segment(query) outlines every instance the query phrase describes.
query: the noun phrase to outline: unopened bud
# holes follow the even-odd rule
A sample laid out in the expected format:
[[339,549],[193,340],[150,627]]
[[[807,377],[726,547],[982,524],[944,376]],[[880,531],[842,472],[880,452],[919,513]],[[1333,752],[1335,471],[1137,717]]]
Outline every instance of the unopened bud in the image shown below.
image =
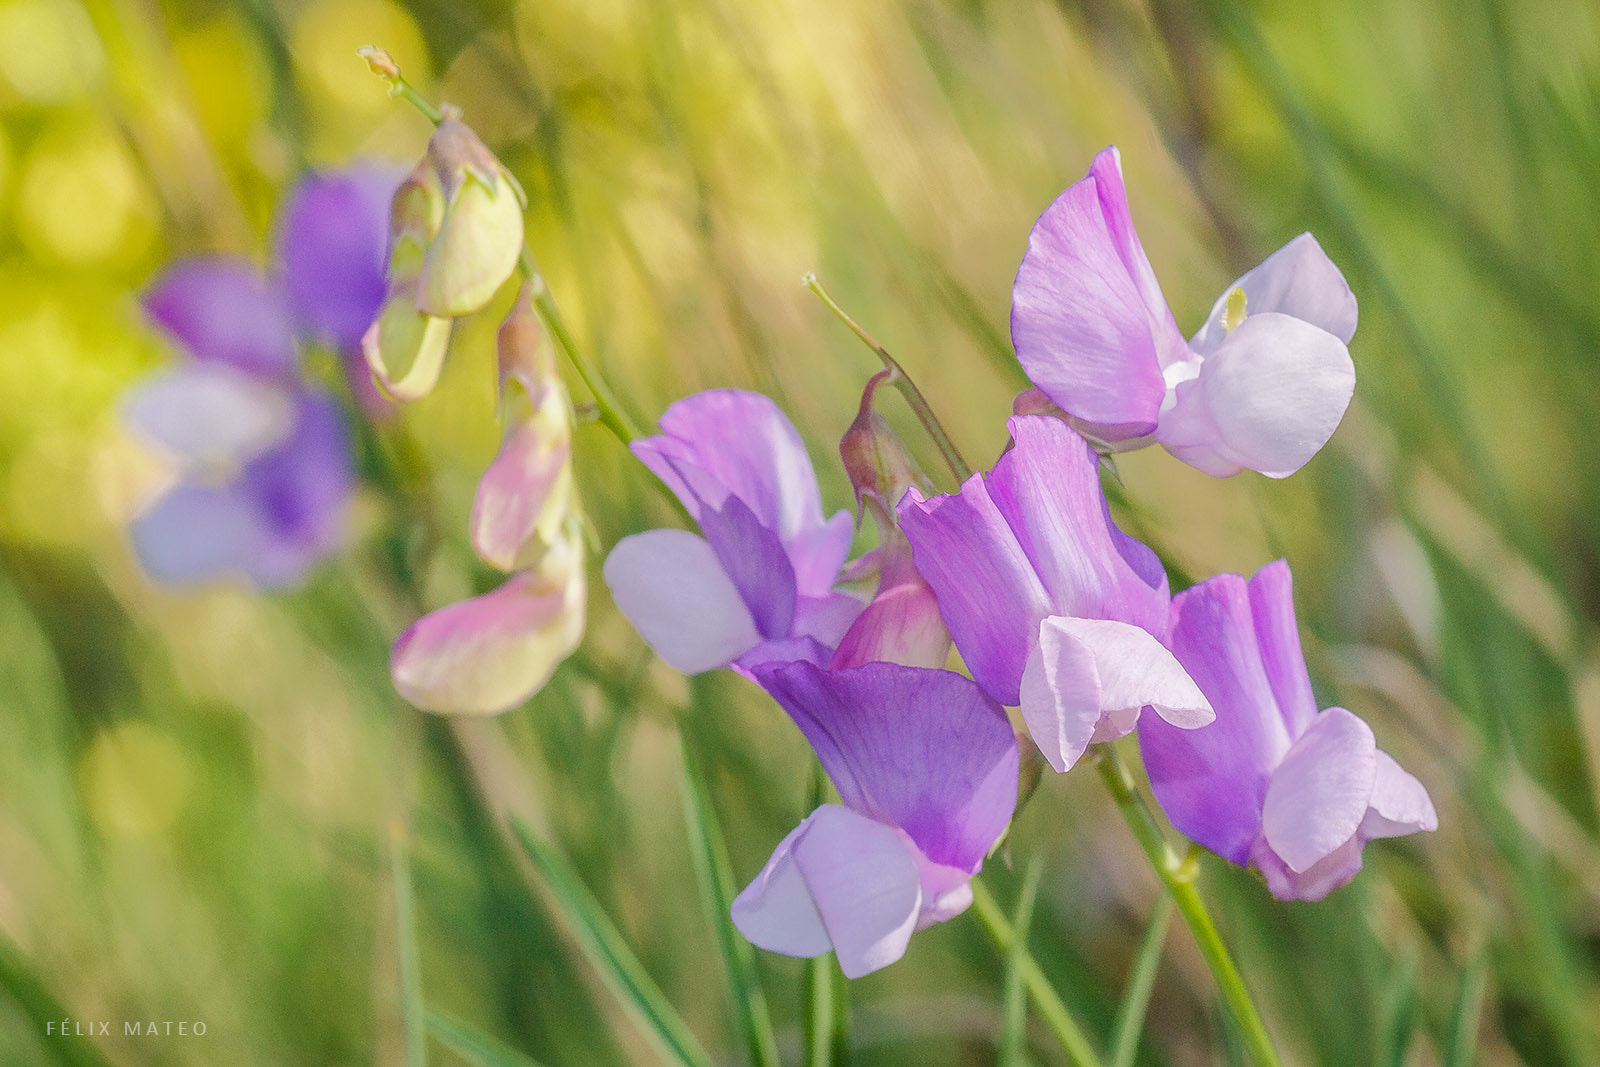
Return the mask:
[[396,62],[386,50],[376,46],[369,46],[358,48],[357,54],[365,60],[373,73],[392,82],[397,82],[402,75]]
[[507,384],[513,380],[519,383],[536,405],[543,392],[559,381],[552,352],[545,341],[543,328],[533,306],[531,285],[525,283],[519,291],[516,301],[501,325],[497,337],[499,385],[503,402]]
[[452,115],[440,123],[429,143],[428,154],[442,186],[445,204],[442,222],[427,251],[418,285],[418,305],[429,314],[453,317],[467,315],[483,307],[516,267],[523,246],[523,201],[520,188],[510,174],[468,126]]
[[869,501],[877,503],[879,510],[891,515],[895,505],[908,487],[925,482],[914,460],[897,434],[885,419],[874,410],[875,392],[893,373],[886,370],[874,375],[868,382],[863,392],[857,416],[840,440],[840,455],[855,492],[858,508],[864,508]]
[[451,321],[419,311],[416,294],[428,246],[440,225],[444,208],[439,180],[426,160],[421,162],[398,188],[390,205],[390,246],[386,295],[377,317],[363,337],[362,348],[375,383],[384,394],[397,401],[415,400],[429,393],[437,382],[448,347]]

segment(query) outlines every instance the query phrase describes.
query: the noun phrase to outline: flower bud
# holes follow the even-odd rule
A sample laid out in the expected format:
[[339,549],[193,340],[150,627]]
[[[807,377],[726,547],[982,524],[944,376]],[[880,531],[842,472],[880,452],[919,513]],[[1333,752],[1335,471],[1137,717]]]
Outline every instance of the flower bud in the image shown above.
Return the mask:
[[416,293],[427,249],[440,227],[444,212],[444,201],[439,179],[425,159],[413,171],[395,192],[390,208],[390,246],[386,295],[377,317],[362,338],[362,348],[375,382],[386,395],[398,401],[416,400],[430,392],[436,383],[448,348],[451,320],[426,314],[418,309]]
[[855,492],[859,511],[870,501],[876,503],[891,524],[894,506],[908,487],[926,482],[902,441],[886,420],[874,410],[875,394],[879,386],[889,379],[891,372],[886,370],[873,375],[864,389],[858,414],[841,439],[840,455]]
[[[499,347],[503,407],[507,409],[507,431],[499,453],[480,481],[471,518],[471,536],[474,549],[487,564],[508,572],[535,564],[554,542],[572,510],[571,425],[569,401],[544,344],[525,289],[500,330]],[[522,385],[523,395],[505,393],[505,382],[513,379]]]
[[441,122],[429,143],[428,156],[442,185],[445,206],[439,229],[428,246],[418,282],[417,297],[419,307],[429,314],[452,317],[467,315],[483,307],[516,267],[523,245],[523,196],[513,177],[468,126],[452,115]]

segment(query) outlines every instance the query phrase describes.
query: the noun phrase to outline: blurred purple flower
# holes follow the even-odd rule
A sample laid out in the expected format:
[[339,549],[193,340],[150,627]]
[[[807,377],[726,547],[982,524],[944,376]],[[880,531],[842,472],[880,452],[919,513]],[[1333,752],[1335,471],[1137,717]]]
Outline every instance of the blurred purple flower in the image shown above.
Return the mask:
[[310,177],[301,182],[285,207],[280,242],[282,278],[263,276],[242,258],[202,257],[175,264],[145,294],[146,313],[183,349],[186,359],[132,388],[123,405],[132,429],[171,454],[179,468],[178,484],[134,520],[130,537],[148,573],[159,582],[191,585],[238,571],[266,588],[292,585],[342,541],[354,476],[346,427],[333,399],[300,379],[297,340],[313,337],[340,350],[348,366],[360,367],[358,396],[373,395],[358,351],[360,336],[381,300],[387,198],[396,181],[372,167]]
[[858,599],[833,588],[850,547],[852,524],[847,510],[824,520],[815,473],[796,429],[768,397],[738,390],[715,390],[689,396],[671,405],[660,419],[663,433],[634,442],[632,452],[669,487],[700,526],[702,537],[676,528],[652,530],[619,540],[602,569],[618,607],[662,659],[685,674],[792,657],[812,639],[831,651],[863,607]]
[[1014,444],[988,475],[976,474],[955,494],[926,499],[912,489],[899,504],[899,518],[914,550],[916,566],[935,593],[954,642],[974,678],[997,701],[1018,706],[1040,751],[1058,772],[1070,768],[1090,744],[1126,735],[1145,706],[1184,729],[1202,726],[1214,717],[1206,699],[1159,640],[1165,628],[1169,596],[1166,576],[1153,552],[1115,526],[1099,483],[1097,457],[1089,445],[1062,421],[1042,416],[1015,416],[1008,422]]
[[1228,476],[1248,467],[1274,478],[1286,477],[1304,465],[1332,436],[1352,396],[1355,376],[1347,348],[1357,323],[1356,301],[1343,277],[1310,234],[1299,235],[1226,289],[1199,332],[1185,343],[1132,224],[1116,148],[1098,153],[1086,177],[1063,192],[1036,221],[1014,284],[1011,326],[1015,350],[1028,377],[1088,435],[1119,450],[1158,441],[1178,458],[1213,476]]
[[1018,754],[1015,738],[1004,712],[971,681],[952,672],[879,662],[833,672],[800,661],[757,665],[751,672],[796,721],[838,790],[842,804],[822,804],[780,842],[764,869],[732,903],[732,921],[747,938],[764,949],[807,958],[835,950],[843,974],[853,979],[895,962],[903,955],[913,932],[961,913],[972,902],[970,880],[1008,824],[1017,800]]
[[1437,828],[1437,818],[1425,788],[1376,745],[1368,724],[1344,708],[1317,709],[1297,634],[1289,567],[1281,560],[1263,567],[1249,582],[1234,573],[1215,576],[1174,597],[1167,643],[1217,710],[1216,723],[1203,730],[1181,731],[1149,716],[1138,724],[1141,747],[1155,795],[1177,829],[1236,864],[1257,866],[1279,899],[1317,900],[1349,881],[1360,869],[1366,841]]

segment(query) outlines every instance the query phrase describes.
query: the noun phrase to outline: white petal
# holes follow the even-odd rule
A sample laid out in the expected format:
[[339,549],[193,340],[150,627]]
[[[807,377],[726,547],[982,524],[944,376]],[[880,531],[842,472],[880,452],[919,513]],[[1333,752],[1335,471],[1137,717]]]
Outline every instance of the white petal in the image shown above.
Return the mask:
[[1290,748],[1269,781],[1263,807],[1263,835],[1274,851],[1293,872],[1301,874],[1351,840],[1367,812],[1377,772],[1376,748],[1371,730],[1363,720],[1343,708],[1331,708],[1323,712]]
[[1141,708],[1149,706],[1173,725],[1190,729],[1209,724],[1216,717],[1207,699],[1169,651],[1145,630],[1125,623],[1053,616],[1041,622],[1038,641],[1025,666],[1021,689],[1021,713],[1042,753],[1055,769],[1062,772],[1072,766],[1090,743],[1126,733],[1133,725]]
[[136,387],[124,403],[123,414],[134,430],[149,440],[185,458],[202,463],[240,463],[258,455],[283,438],[292,424],[293,410],[289,397],[280,389],[223,364],[194,363],[161,373]]
[[618,542],[603,566],[603,575],[618,606],[657,654],[674,668],[689,675],[724,666],[761,642],[753,617],[707,541],[684,530],[661,529],[630,536]]
[[1222,291],[1207,321],[1191,340],[1191,349],[1204,356],[1218,348],[1227,334],[1223,321],[1229,296],[1236,287],[1246,294],[1246,315],[1277,313],[1291,316],[1330,332],[1347,346],[1355,333],[1358,318],[1356,300],[1343,276],[1310,233],[1303,232]]

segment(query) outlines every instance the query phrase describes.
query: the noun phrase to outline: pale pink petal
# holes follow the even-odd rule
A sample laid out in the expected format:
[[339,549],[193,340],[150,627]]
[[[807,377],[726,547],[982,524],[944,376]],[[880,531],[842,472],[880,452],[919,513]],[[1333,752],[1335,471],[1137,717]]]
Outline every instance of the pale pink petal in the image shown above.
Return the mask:
[[1355,381],[1354,368],[1344,343],[1323,329],[1283,314],[1250,314],[1200,366],[1196,378],[1176,384],[1170,408],[1164,410],[1154,436],[1177,457],[1207,473],[1225,477],[1247,467],[1273,478],[1288,477],[1313,457],[1337,429],[1352,395]]
[[1437,815],[1425,787],[1384,751],[1376,750],[1377,767],[1374,786],[1369,809],[1361,825],[1361,836],[1367,839],[1401,836],[1415,832],[1437,830]]
[[857,978],[893,963],[903,955],[920,915],[922,896],[917,851],[902,832],[838,805],[823,805],[780,845],[761,875],[736,898],[730,911],[736,927],[757,946],[789,955],[811,957],[833,947],[845,977]]
[[581,560],[574,560],[561,575],[543,577],[533,572],[518,573],[496,590],[443,608],[420,619],[396,641],[391,657],[391,676],[400,694],[421,709],[443,713],[496,714],[521,704],[544,686],[557,666],[577,647],[583,633],[585,585]]
[[1292,871],[1301,874],[1354,837],[1367,812],[1377,773],[1376,750],[1372,732],[1363,720],[1343,708],[1331,708],[1323,712],[1295,742],[1274,771],[1265,796],[1262,818],[1262,836]]
[[604,564],[603,575],[620,610],[662,659],[682,673],[691,674],[726,666],[762,641],[751,613],[708,541],[686,531],[660,528],[619,540]]
[[1345,279],[1309,232],[1295,237],[1223,291],[1204,326],[1191,339],[1191,349],[1204,356],[1217,349],[1227,334],[1224,321],[1229,296],[1236,287],[1246,295],[1245,314],[1278,313],[1294,317],[1331,333],[1348,346],[1357,326],[1357,303]]
[[[479,482],[470,521],[471,538],[475,552],[488,564],[507,573],[531,563],[555,537],[567,511],[566,499],[570,494],[570,441],[563,422],[534,418],[516,424],[507,435],[496,457]],[[558,405],[565,402],[552,392],[550,401]]]
[[1125,623],[1051,616],[1040,624],[1038,641],[1024,671],[1021,693],[1021,712],[1043,756],[1058,771],[1069,769],[1096,738],[1097,731],[1108,718],[1123,734],[1131,729],[1140,709],[1149,705],[1166,721],[1187,730],[1210,724],[1215,716],[1207,699],[1169,651],[1145,630]]

